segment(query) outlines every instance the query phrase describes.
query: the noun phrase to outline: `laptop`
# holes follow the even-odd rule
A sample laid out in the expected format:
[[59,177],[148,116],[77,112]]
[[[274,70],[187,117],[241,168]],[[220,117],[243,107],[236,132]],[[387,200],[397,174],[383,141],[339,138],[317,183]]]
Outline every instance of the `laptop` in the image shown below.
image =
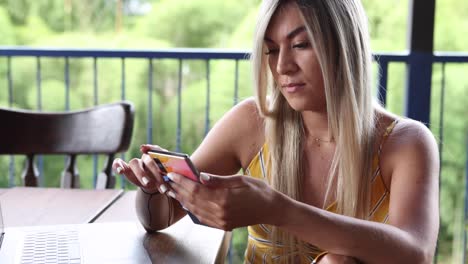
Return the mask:
[[98,224],[60,225],[4,228],[3,215],[0,203],[0,263],[5,264],[9,263],[18,264],[38,264],[61,263],[65,264],[98,263],[120,263],[124,264],[137,263],[152,263],[143,245],[145,232],[139,223],[135,222],[106,223]]

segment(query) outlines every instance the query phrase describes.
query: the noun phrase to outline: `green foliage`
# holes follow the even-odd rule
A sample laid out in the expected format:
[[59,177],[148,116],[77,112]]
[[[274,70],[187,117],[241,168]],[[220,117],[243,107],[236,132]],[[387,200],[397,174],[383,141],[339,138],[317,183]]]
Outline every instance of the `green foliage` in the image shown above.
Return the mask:
[[0,34],[2,37],[0,41],[0,45],[11,45],[15,44],[15,38],[14,29],[12,24],[7,13],[7,12],[4,7],[0,6],[0,25],[2,25],[0,28]]
[[22,25],[26,23],[29,14],[30,8],[31,7],[27,0],[7,0],[6,2],[6,6],[11,19],[14,24],[18,25]]
[[[39,40],[44,39],[44,36],[53,37],[51,30],[38,15],[31,15],[25,24],[15,27],[15,36],[17,45],[32,45]],[[31,30],[32,27],[35,30]]]
[[193,0],[189,1],[181,0],[162,0],[154,5],[152,13],[140,22],[139,26],[144,28],[143,32],[154,38],[167,40],[177,47],[207,47],[211,46],[215,43],[224,43],[228,36],[237,26],[236,22],[242,20],[246,10],[248,10],[255,5],[257,1],[247,0],[238,1],[232,0],[221,1],[217,0]]
[[389,0],[385,1],[363,0],[363,4],[366,10],[369,22],[369,29],[371,37],[372,48],[376,51],[400,51],[406,49],[406,36],[407,28],[408,6],[408,0]]
[[248,232],[246,227],[242,227],[244,228],[238,228],[234,230],[233,230],[231,246],[230,251],[231,249],[231,256],[232,262],[230,263],[243,263],[244,261],[244,254],[246,247],[246,242],[248,238]]
[[239,24],[233,32],[229,42],[228,41],[227,47],[234,49],[241,49],[250,50],[253,44],[252,38],[254,34],[254,26],[257,18],[258,8],[252,8],[245,16],[243,20]]
[[468,49],[468,41],[466,36],[468,36],[468,21],[467,17],[468,11],[468,5],[465,1],[453,0],[445,0],[443,1],[436,1],[436,14],[435,21],[434,44],[435,50],[458,51],[462,51],[466,52]]

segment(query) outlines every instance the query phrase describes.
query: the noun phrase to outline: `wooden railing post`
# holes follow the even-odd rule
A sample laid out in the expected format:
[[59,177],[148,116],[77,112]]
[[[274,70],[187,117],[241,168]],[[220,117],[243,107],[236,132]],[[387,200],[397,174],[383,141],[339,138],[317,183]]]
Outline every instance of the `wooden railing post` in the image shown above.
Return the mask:
[[406,100],[405,115],[413,119],[420,121],[429,126],[430,118],[431,85],[432,77],[433,46],[435,5],[435,0],[410,0],[408,37],[409,59],[407,70]]

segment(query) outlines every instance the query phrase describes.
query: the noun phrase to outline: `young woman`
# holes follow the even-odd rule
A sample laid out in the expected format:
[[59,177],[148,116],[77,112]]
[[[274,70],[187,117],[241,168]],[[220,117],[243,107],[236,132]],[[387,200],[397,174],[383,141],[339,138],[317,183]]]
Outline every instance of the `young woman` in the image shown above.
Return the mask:
[[[178,174],[171,174],[172,184],[164,183],[156,165],[146,152],[158,146],[142,145],[142,159],[133,159],[128,164],[118,158],[114,163],[114,169],[140,187],[137,208],[142,223],[148,231],[160,230],[175,222],[185,215],[181,204],[207,225],[226,230],[248,226],[249,238],[244,261],[250,263],[431,263],[435,248],[439,224],[438,199],[438,150],[433,136],[423,124],[391,114],[377,104],[371,94],[371,60],[366,17],[359,0],[298,0],[294,1],[264,0],[261,7],[252,55],[257,100],[249,99],[237,105],[217,123],[191,157],[202,175],[202,183],[196,183]],[[242,168],[245,175],[235,175]]]

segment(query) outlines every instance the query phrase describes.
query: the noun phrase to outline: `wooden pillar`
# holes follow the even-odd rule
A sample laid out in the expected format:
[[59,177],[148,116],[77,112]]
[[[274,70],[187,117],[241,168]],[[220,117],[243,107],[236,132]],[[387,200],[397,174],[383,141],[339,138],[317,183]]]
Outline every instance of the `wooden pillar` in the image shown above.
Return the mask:
[[409,0],[408,39],[408,48],[410,54],[407,69],[407,74],[405,111],[405,115],[411,118],[422,122],[429,126],[430,116],[431,82],[432,76],[433,42],[434,33],[435,0]]

